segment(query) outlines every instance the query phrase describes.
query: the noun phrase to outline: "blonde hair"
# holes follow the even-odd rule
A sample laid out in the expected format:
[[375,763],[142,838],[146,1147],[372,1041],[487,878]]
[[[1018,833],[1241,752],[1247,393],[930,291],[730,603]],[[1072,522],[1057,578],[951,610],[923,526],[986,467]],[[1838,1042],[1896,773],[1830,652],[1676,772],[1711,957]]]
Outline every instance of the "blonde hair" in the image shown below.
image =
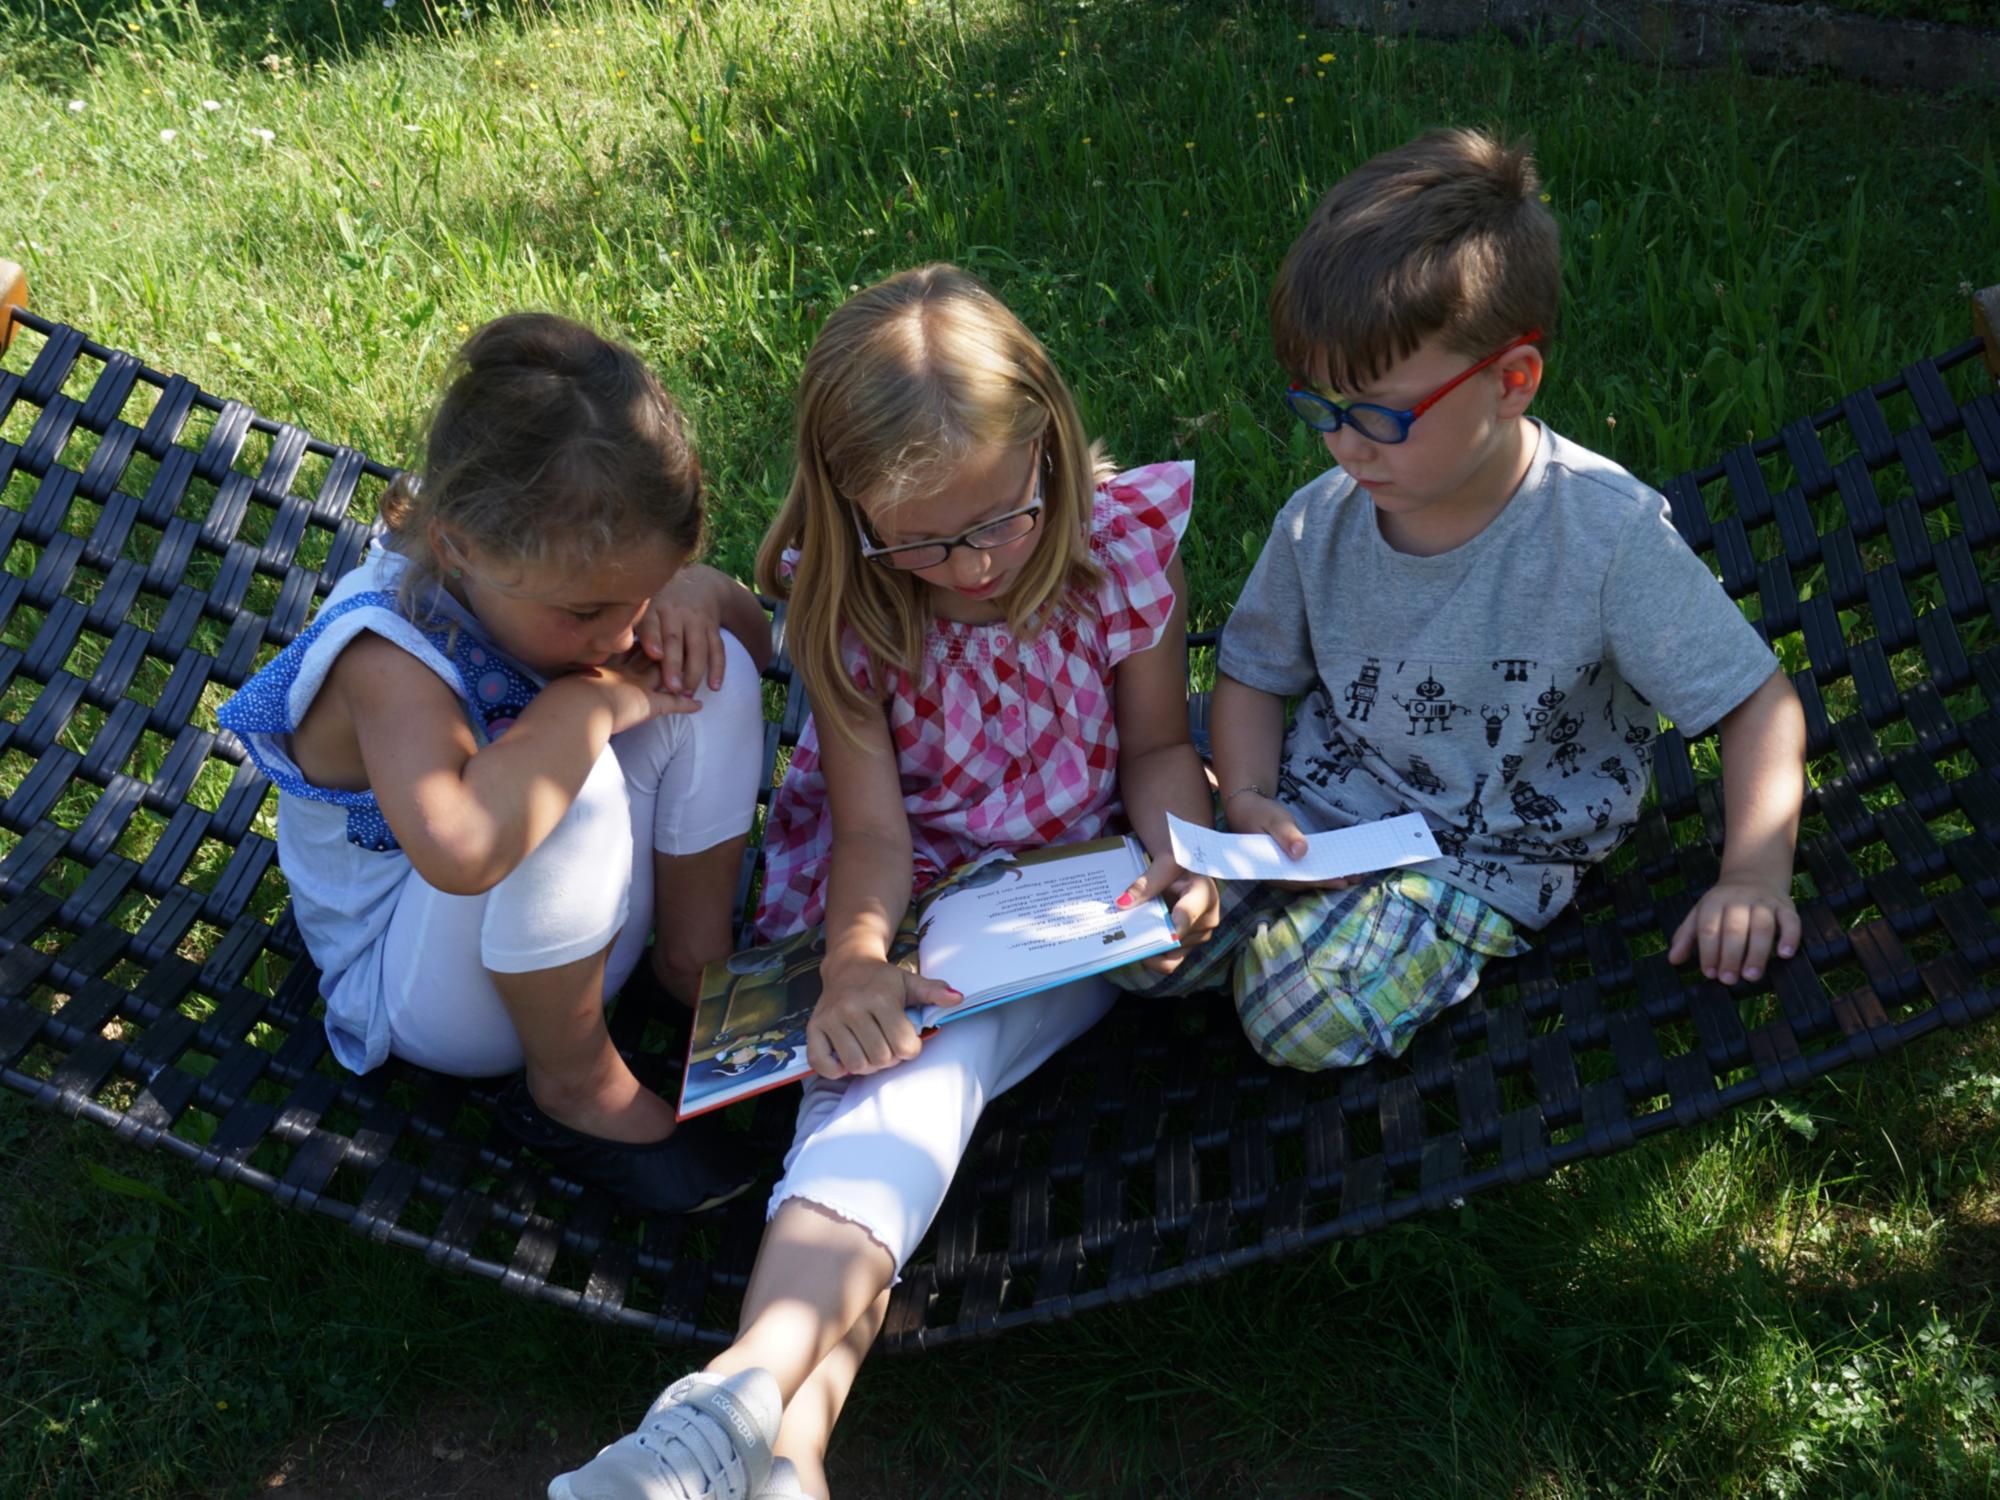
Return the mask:
[[414,617],[445,569],[432,540],[438,530],[472,544],[507,571],[523,571],[557,561],[587,569],[620,548],[655,540],[685,559],[700,550],[704,514],[701,470],[676,406],[636,353],[571,320],[547,313],[515,313],[492,320],[473,332],[455,357],[451,380],[429,424],[421,483],[404,477],[393,484],[380,503],[391,545],[410,560],[398,587],[399,604]]
[[1533,157],[1524,144],[1505,144],[1475,129],[1435,130],[1367,161],[1339,180],[1320,202],[1284,261],[1270,296],[1270,318],[1278,362],[1300,381],[1324,380],[1335,392],[1361,390],[1434,335],[1456,353],[1483,356],[1535,328],[1542,348],[1555,330],[1560,291],[1560,244],[1557,223],[1541,199]]
[[[1065,591],[1086,589],[1101,576],[1087,549],[1094,490],[1110,466],[1085,437],[1075,401],[1038,340],[978,280],[950,265],[934,264],[898,274],[855,295],[828,317],[804,363],[798,399],[796,468],[786,500],[760,546],[755,573],[760,590],[790,599],[786,634],[792,661],[818,711],[842,722],[871,703],[842,665],[842,628],[852,628],[865,648],[878,697],[886,667],[917,671],[929,620],[926,586],[916,576],[871,562],[862,555],[856,529],[857,501],[890,507],[933,492],[979,450],[1043,441],[1044,507],[1032,552],[1003,601],[1010,629],[1029,635]],[[784,558],[795,549],[797,565],[788,578]]]

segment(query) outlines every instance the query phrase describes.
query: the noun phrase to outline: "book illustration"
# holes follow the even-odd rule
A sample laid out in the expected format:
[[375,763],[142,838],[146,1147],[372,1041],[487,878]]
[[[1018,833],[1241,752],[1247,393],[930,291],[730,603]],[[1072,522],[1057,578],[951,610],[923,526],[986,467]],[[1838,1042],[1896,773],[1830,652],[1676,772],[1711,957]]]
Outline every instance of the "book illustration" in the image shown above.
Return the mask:
[[[1112,838],[1088,843],[1016,852],[994,850],[947,873],[912,902],[889,949],[890,961],[949,983],[965,997],[958,1006],[912,1011],[912,1021],[925,1030],[1008,1001],[1164,952],[1176,944],[1165,902],[1155,899],[1120,912],[1113,902],[1147,866],[1144,854],[1132,840]],[[826,954],[823,930],[817,928],[731,955],[703,968],[678,1115],[684,1119],[810,1075],[806,1030],[821,994],[820,964]]]
[[819,968],[825,949],[823,929],[817,928],[740,952],[704,968],[697,1000],[696,1033],[705,1035],[705,1044],[691,1047],[683,1089],[684,1098],[726,1091],[733,1097],[745,1097],[769,1081],[788,1077],[806,1065],[806,1026],[821,991]]

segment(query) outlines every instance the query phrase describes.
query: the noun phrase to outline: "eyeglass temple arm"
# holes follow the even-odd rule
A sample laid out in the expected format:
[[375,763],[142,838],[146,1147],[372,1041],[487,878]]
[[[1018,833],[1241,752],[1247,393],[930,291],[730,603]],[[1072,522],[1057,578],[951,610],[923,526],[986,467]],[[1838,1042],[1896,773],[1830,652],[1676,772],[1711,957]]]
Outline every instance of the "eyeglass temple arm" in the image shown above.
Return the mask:
[[1408,419],[1412,421],[1429,409],[1458,386],[1482,370],[1488,368],[1513,351],[1539,340],[1542,335],[1540,328],[1533,328],[1482,359],[1427,397],[1407,413]]

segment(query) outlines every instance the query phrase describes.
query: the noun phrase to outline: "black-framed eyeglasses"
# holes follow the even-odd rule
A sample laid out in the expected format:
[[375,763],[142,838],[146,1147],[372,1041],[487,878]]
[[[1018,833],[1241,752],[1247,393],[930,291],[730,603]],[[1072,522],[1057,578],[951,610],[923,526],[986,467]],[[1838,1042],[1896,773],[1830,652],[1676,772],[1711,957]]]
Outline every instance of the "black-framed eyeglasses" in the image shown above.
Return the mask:
[[952,538],[936,538],[891,546],[882,545],[858,506],[852,510],[864,558],[901,571],[918,571],[942,565],[956,548],[964,547],[977,551],[993,550],[1023,539],[1035,530],[1044,507],[1044,483],[1040,452],[1035,458],[1035,488],[1032,500],[1024,507],[984,522]]
[[882,546],[872,533],[865,519],[856,511],[855,518],[863,557],[897,570],[914,571],[936,567],[947,561],[952,550],[962,547],[983,551],[997,549],[1024,538],[1034,531],[1044,506],[1039,497],[1028,506],[993,519],[952,538],[941,538],[894,546]]
[[1329,434],[1349,425],[1370,441],[1388,446],[1403,443],[1415,421],[1449,392],[1516,349],[1541,339],[1541,331],[1533,328],[1465,370],[1409,408],[1395,409],[1371,403],[1339,403],[1296,383],[1287,389],[1285,401],[1294,414],[1317,431]]

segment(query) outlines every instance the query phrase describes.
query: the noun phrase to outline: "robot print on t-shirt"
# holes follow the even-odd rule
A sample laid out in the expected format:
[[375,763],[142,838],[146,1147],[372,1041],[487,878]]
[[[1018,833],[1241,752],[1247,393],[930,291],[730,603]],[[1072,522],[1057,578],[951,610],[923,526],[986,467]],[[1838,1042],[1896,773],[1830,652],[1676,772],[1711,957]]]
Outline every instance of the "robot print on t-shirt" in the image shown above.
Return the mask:
[[1474,661],[1358,654],[1322,676],[1298,707],[1287,740],[1278,794],[1301,813],[1302,826],[1325,828],[1381,819],[1407,808],[1422,812],[1444,856],[1434,873],[1538,925],[1566,905],[1581,874],[1630,833],[1647,786],[1656,721],[1648,704],[1602,661],[1552,662],[1533,656],[1498,656]]

